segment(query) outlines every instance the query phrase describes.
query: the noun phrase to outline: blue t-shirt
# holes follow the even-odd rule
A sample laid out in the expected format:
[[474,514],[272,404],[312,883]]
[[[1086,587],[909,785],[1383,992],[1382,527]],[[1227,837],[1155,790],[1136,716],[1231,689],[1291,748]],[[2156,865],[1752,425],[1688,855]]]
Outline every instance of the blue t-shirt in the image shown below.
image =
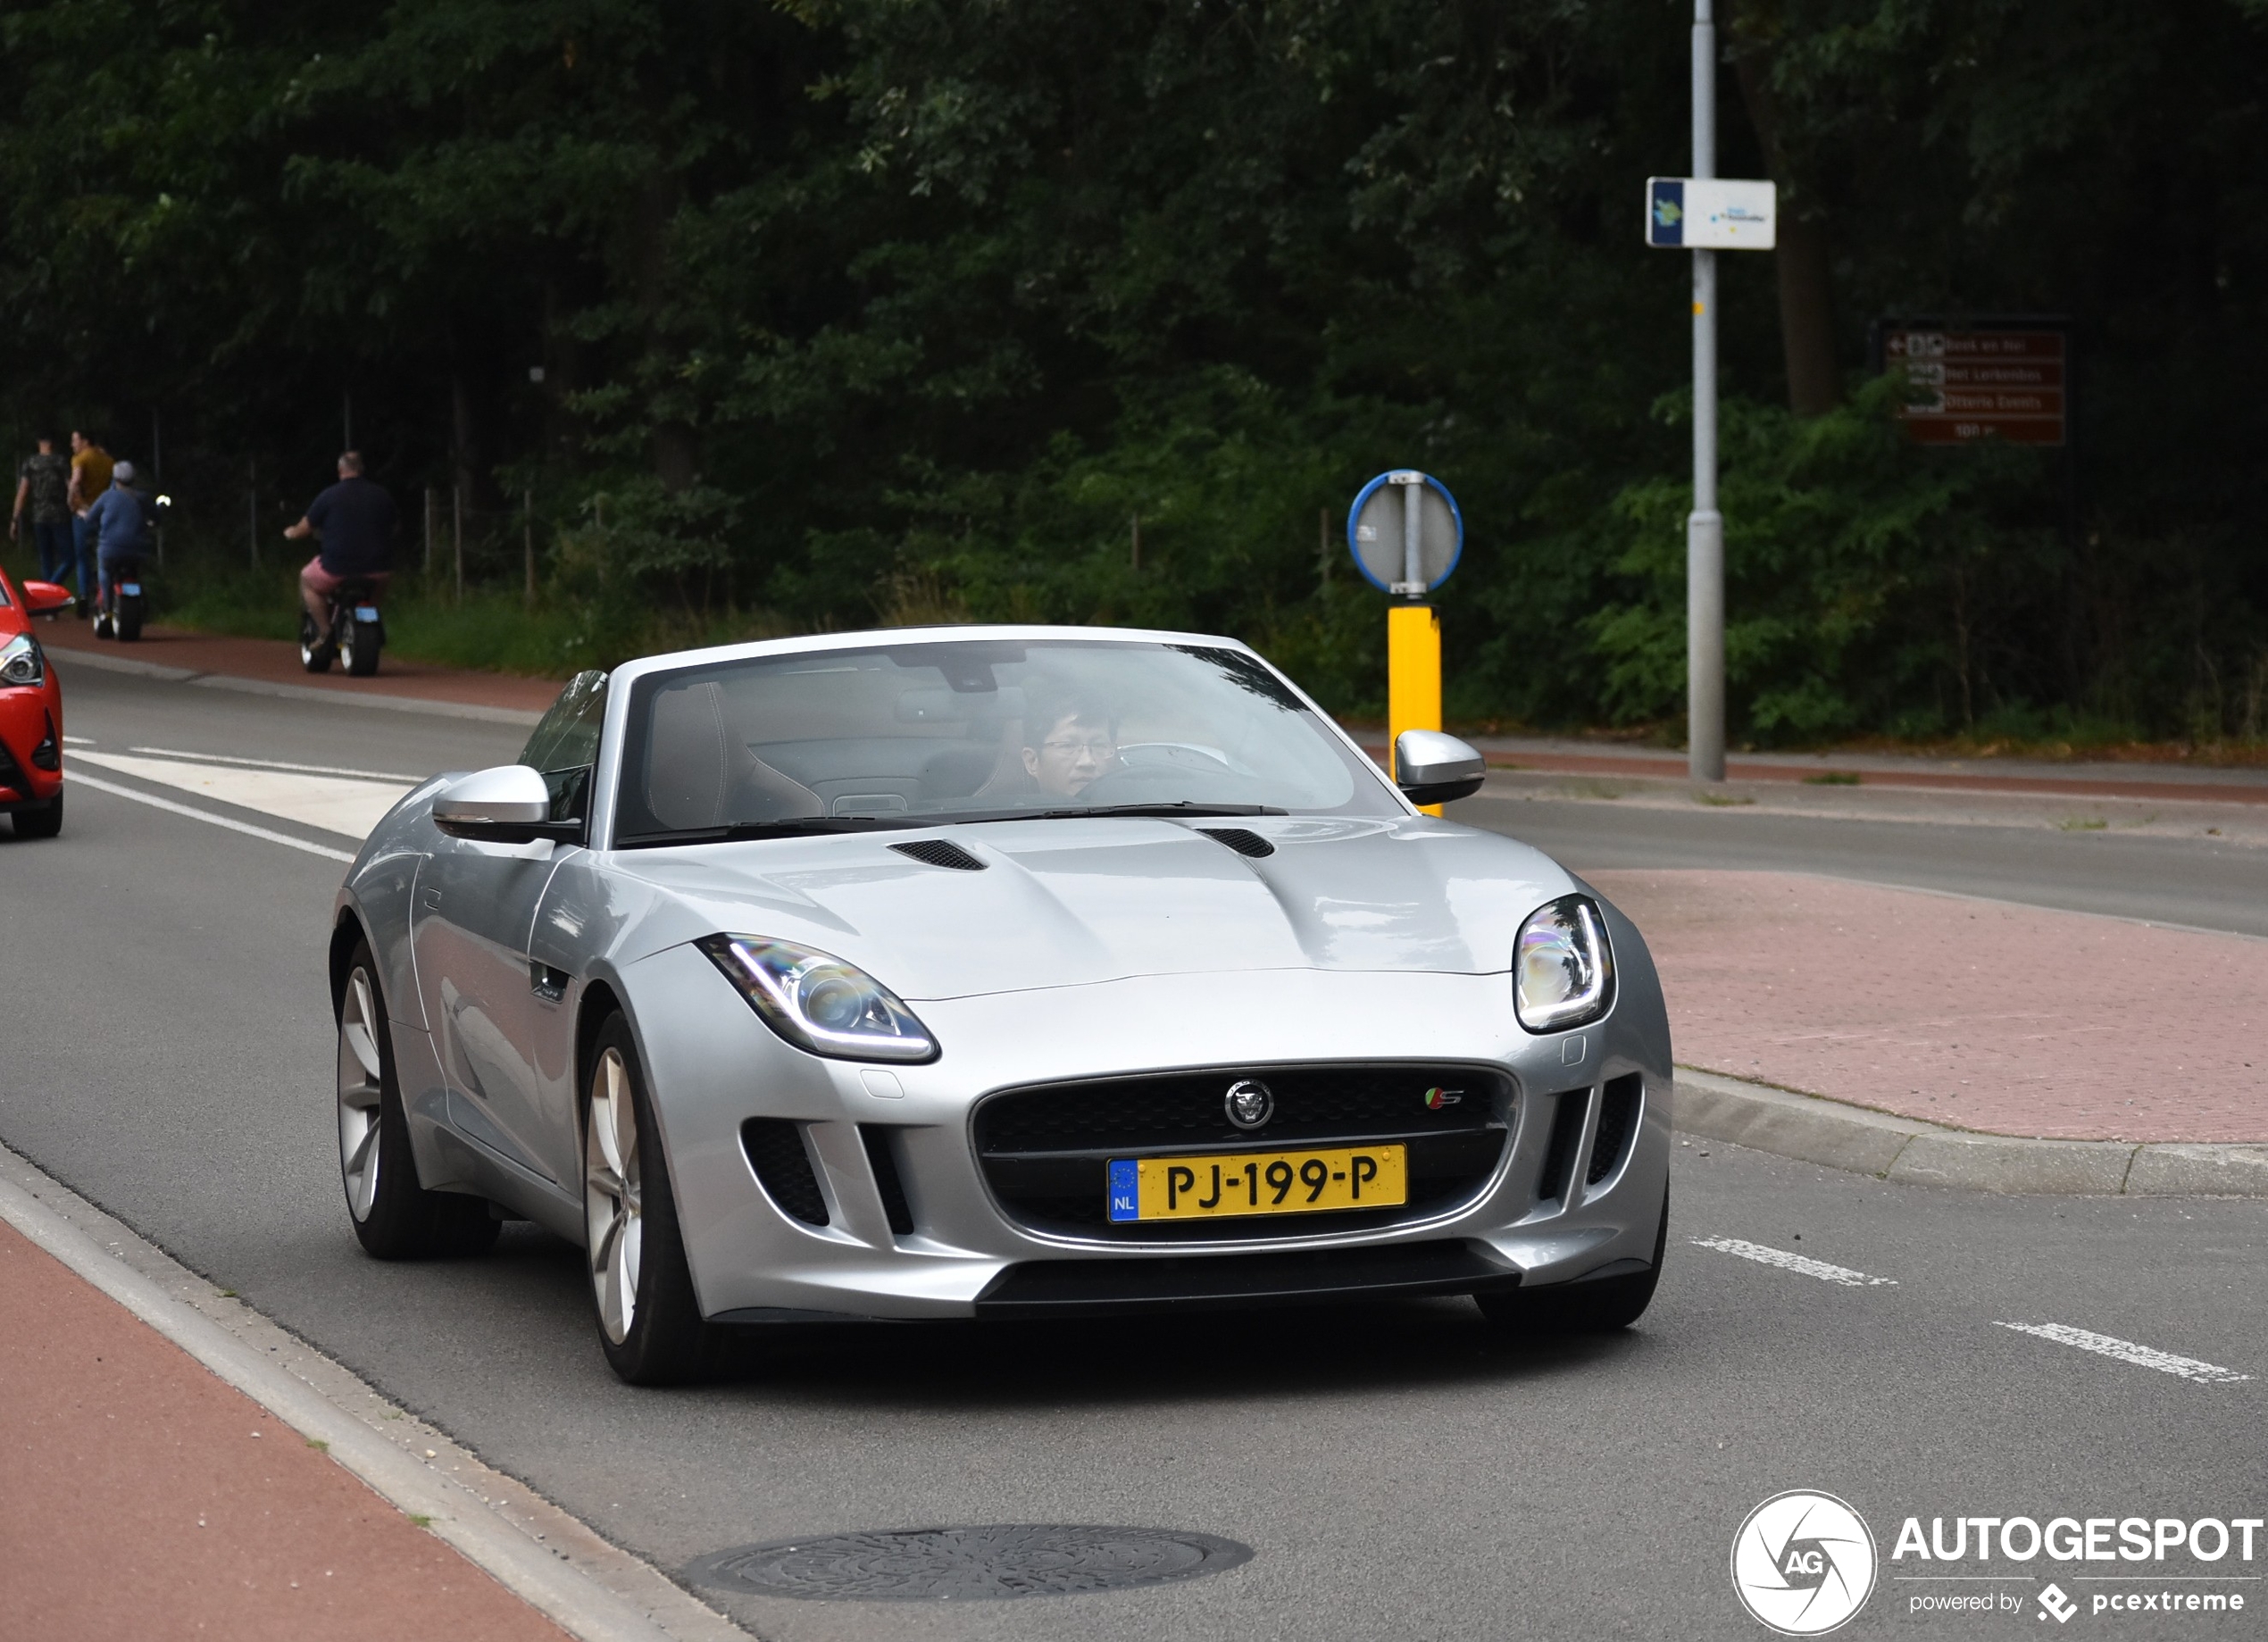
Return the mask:
[[323,569],[334,576],[347,577],[379,574],[389,570],[392,542],[398,522],[395,504],[385,488],[364,476],[345,478],[319,495],[307,509],[306,519],[321,534],[320,561]]
[[99,560],[141,556],[148,553],[150,539],[147,514],[141,496],[129,488],[115,484],[96,499],[88,513],[90,533],[95,539]]

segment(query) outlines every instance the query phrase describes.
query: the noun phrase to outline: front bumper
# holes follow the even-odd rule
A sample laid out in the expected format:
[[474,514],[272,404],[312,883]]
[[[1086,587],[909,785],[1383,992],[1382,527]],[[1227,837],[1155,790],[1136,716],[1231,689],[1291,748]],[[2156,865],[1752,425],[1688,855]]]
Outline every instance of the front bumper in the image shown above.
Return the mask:
[[[687,1251],[705,1313],[721,1321],[765,1321],[824,1315],[905,1318],[1022,1315],[1390,1294],[1455,1293],[1570,1281],[1649,1262],[1663,1200],[1669,1151],[1670,1045],[1657,988],[1635,940],[1626,945],[1615,1010],[1603,1021],[1573,1032],[1530,1038],[1513,1021],[1507,977],[1291,971],[1157,977],[913,1004],[944,1047],[932,1064],[886,1069],[809,1056],[774,1038],[696,950],[675,947],[634,964],[622,978],[670,1159]],[[1509,1078],[1505,1145],[1493,1175],[1470,1198],[1417,1220],[1349,1231],[1305,1220],[1210,1240],[1145,1241],[1033,1228],[1004,1213],[977,1162],[970,1113],[984,1095],[1005,1088],[1177,1070],[1447,1063],[1498,1069]],[[741,1130],[750,1117],[791,1125],[810,1162],[825,1223],[785,1210],[759,1181]],[[1589,1179],[1610,1085],[1636,1121],[1612,1168]]]

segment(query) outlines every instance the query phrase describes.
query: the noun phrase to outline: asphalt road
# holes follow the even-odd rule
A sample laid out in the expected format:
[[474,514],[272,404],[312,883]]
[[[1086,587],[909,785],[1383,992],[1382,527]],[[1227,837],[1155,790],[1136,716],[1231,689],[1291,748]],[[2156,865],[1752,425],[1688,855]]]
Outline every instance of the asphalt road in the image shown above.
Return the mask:
[[[1905,1516],[2261,1517],[2268,1359],[2262,1204],[2226,1201],[1996,1198],[1898,1187],[1699,1142],[1677,1151],[1670,1260],[1655,1308],[1627,1336],[1578,1343],[1504,1342],[1463,1302],[1110,1325],[843,1329],[751,1352],[721,1384],[663,1393],[620,1387],[596,1351],[575,1252],[523,1226],[476,1261],[386,1266],[361,1255],[338,1199],[322,951],[338,863],[82,786],[57,841],[0,840],[1,968],[12,1024],[0,1080],[0,1138],[479,1453],[667,1570],[725,1547],[851,1529],[1013,1522],[1164,1526],[1224,1536],[1257,1552],[1241,1569],[1175,1587],[964,1606],[719,1599],[766,1638],[1336,1638],[1764,1635],[1736,1604],[1726,1571],[1732,1534],[1753,1505],[1790,1487],[1834,1492],[1868,1518],[1885,1558]],[[1578,865],[1776,864],[2108,911],[2089,874],[2144,873],[2188,922],[2236,928],[2230,863],[2209,850],[2060,857],[2055,840],[1915,828],[1481,802]],[[71,731],[106,750],[139,745],[403,773],[509,759],[521,733],[508,728],[147,682],[69,669]],[[2014,1591],[2028,1635],[2042,1565],[1988,1564],[2005,1586],[1912,1584],[1899,1562],[1847,1634],[1964,1632],[2008,1619],[1907,1615],[1914,1591]],[[2250,1377],[2196,1379],[2011,1329],[2010,1322],[2079,1328]],[[2267,1540],[2255,1562],[2205,1568],[2250,1599],[2245,1616],[2126,1624],[2130,1636],[2256,1632]],[[1760,1260],[1762,1249],[1890,1281],[1832,1280]],[[192,805],[334,847],[342,842],[258,813]],[[2122,1579],[2197,1566],[2111,1564],[2076,1571]]]

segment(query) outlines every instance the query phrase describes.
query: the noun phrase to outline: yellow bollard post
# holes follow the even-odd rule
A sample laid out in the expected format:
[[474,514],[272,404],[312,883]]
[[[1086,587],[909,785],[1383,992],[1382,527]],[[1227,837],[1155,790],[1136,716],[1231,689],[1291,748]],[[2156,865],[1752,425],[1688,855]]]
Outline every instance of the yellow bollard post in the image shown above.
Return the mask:
[[[1388,608],[1388,748],[1405,729],[1441,729],[1441,681],[1439,623],[1437,611],[1428,604],[1396,604]],[[1427,814],[1441,815],[1441,805],[1422,806]]]

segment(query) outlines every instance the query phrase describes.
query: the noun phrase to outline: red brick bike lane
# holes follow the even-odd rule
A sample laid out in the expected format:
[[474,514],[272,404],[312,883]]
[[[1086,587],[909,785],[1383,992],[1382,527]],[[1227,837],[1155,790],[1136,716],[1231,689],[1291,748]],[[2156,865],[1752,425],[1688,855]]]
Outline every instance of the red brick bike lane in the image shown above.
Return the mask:
[[2268,941],[1810,876],[1762,871],[1666,870],[1597,871],[1591,879],[1638,924],[1662,974],[1679,1063],[1955,1127],[2014,1136],[2142,1142],[2264,1142],[2268,1128]]
[[454,1642],[564,1642],[568,1634],[377,1495],[292,1429],[5,1224],[0,1222],[0,1312],[19,1325],[0,1332],[0,1635],[58,1642],[228,1638],[231,1642],[391,1642],[446,1634]]

